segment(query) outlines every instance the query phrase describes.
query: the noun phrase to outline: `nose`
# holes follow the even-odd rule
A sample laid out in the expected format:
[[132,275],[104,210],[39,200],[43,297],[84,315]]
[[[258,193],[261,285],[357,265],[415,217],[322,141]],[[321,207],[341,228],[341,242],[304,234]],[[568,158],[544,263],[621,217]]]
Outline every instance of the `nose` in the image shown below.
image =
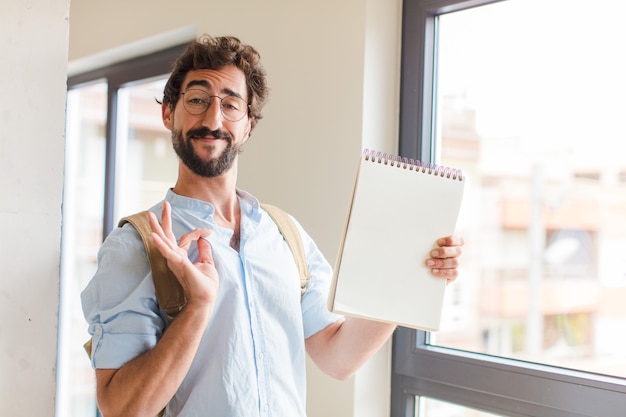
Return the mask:
[[219,99],[215,97],[210,97],[208,107],[203,116],[202,124],[211,130],[218,130],[222,125],[222,121],[223,117],[222,115],[220,106],[221,104]]

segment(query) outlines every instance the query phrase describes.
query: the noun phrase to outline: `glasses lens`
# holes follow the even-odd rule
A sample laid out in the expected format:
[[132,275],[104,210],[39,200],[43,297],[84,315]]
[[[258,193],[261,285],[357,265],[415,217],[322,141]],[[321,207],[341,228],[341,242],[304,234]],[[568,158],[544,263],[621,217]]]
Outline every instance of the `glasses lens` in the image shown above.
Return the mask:
[[184,107],[190,114],[197,115],[204,113],[210,106],[213,98],[219,99],[221,112],[224,118],[229,121],[239,121],[246,115],[248,106],[245,100],[235,96],[227,96],[223,98],[216,96],[212,96],[202,90],[196,89],[190,89],[183,93],[183,103]]
[[247,106],[246,102],[242,99],[234,96],[227,96],[221,99],[221,108],[224,118],[230,121],[238,121],[242,119],[245,115],[247,111]]
[[208,109],[211,97],[205,92],[201,90],[187,90],[183,95],[183,103],[186,110],[190,113],[196,115],[200,114],[204,112]]

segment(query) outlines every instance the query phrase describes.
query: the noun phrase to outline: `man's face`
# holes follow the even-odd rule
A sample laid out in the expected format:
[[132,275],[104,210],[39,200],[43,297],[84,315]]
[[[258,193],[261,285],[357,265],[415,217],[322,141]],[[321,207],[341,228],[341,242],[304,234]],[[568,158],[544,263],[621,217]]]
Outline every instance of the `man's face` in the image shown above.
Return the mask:
[[[238,97],[243,103],[247,104],[248,98],[245,77],[242,71],[233,66],[228,66],[218,70],[200,70],[190,71],[185,78],[182,85],[182,93],[173,110],[164,104],[162,112],[164,124],[172,133],[172,140],[174,149],[182,162],[189,170],[202,177],[215,177],[229,171],[237,157],[241,147],[248,137],[251,129],[251,121],[246,110],[244,117],[237,121],[230,121],[225,118],[220,108],[220,99],[214,97],[209,99],[210,104],[207,109],[199,114],[192,114],[183,103],[186,98],[184,94],[191,90],[196,93],[203,92],[211,96],[225,97],[230,96]],[[186,97],[191,97],[191,91]]]

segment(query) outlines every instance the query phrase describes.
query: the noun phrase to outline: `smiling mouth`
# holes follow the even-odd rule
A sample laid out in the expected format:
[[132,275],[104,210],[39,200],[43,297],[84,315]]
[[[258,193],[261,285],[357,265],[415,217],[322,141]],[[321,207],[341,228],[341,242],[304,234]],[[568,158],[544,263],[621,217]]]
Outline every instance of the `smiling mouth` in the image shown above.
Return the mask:
[[205,128],[197,128],[199,129],[194,129],[188,132],[187,137],[192,140],[207,140],[207,141],[224,139],[228,141],[230,136],[225,132],[218,130],[213,131],[209,129]]
[[193,135],[188,137],[190,138],[188,139],[195,140],[215,140],[224,139],[222,138],[217,138],[213,136],[207,136]]

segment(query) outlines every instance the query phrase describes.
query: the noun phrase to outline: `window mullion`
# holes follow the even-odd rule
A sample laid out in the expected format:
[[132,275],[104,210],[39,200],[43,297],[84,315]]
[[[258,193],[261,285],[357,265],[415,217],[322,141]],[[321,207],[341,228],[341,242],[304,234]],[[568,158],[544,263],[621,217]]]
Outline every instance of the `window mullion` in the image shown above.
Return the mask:
[[106,150],[104,198],[103,225],[103,239],[110,233],[114,226],[113,222],[115,202],[115,187],[116,165],[117,143],[117,100],[118,88],[109,82],[108,88],[106,132],[105,131],[106,145]]

